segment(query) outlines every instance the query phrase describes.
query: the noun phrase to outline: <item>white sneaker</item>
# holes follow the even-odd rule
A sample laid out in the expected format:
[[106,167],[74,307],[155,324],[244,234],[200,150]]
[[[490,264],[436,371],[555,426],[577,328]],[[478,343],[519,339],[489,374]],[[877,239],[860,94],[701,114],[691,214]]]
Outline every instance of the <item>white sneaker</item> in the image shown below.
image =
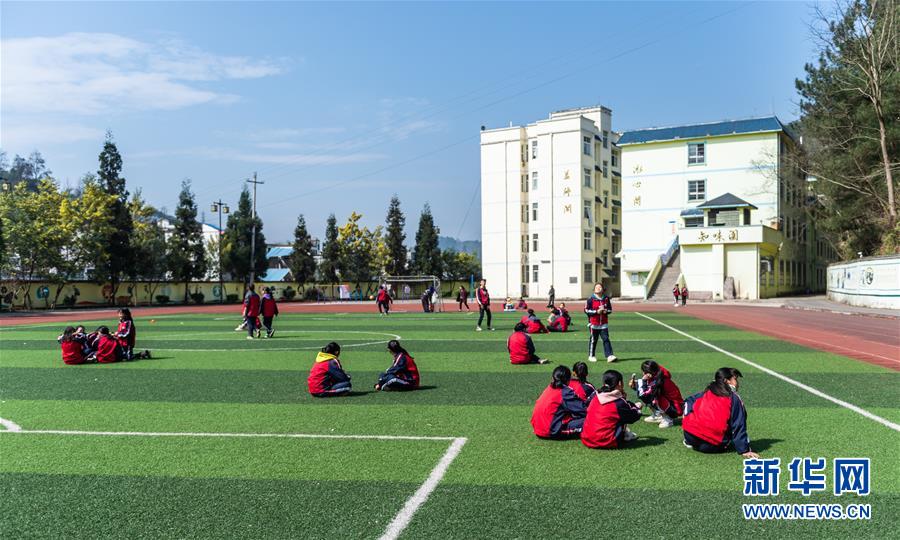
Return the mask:
[[644,421],[648,423],[659,423],[664,420],[662,416],[659,412],[655,411],[651,415],[644,418]]
[[495,331],[495,328],[494,327],[490,327],[489,330],[491,331]]
[[685,447],[693,450],[693,447],[684,440],[682,440],[682,442],[684,446]]
[[588,361],[591,362],[596,362],[597,360],[598,359],[594,356],[590,356],[589,358],[588,356]]
[[637,435],[626,428],[625,434],[624,434],[623,439],[626,443],[627,442],[633,441],[639,438]]
[[659,424],[659,428],[664,429],[672,427],[674,424],[674,420],[672,419],[667,415],[662,415],[661,420]]
[[607,361],[608,363],[612,363],[617,361],[617,357],[615,355],[611,355],[607,357]]
[[482,330],[483,329],[479,326],[476,326],[476,329],[474,329],[478,332],[481,332]]
[[255,339],[253,337],[248,335],[246,338],[246,339],[251,340]]
[[245,329],[242,325],[237,327],[236,327],[234,331],[238,331],[245,330]]

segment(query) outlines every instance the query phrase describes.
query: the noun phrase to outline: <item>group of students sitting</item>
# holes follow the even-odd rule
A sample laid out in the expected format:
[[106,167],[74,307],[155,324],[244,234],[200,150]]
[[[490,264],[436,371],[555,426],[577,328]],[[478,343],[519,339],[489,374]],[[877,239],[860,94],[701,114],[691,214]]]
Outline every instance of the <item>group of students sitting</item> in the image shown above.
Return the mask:
[[[335,342],[330,342],[318,353],[307,380],[309,393],[314,397],[333,397],[345,395],[352,391],[351,379],[342,366],[340,360],[341,346]],[[391,367],[381,374],[374,386],[375,391],[403,391],[417,389],[420,385],[420,378],[417,366],[413,358],[401,345],[398,340],[390,340],[387,345],[387,349],[394,358]]]
[[519,321],[525,325],[525,331],[530,334],[534,334],[554,332],[567,332],[571,322],[571,317],[566,308],[565,303],[560,303],[559,305],[552,308],[549,313],[546,326],[535,313],[533,309],[528,308],[525,315]]
[[151,352],[147,350],[135,353],[134,349],[136,341],[136,329],[129,309],[124,308],[119,311],[119,323],[115,333],[111,333],[107,326],[100,326],[94,332],[86,333],[85,327],[81,325],[75,327],[67,326],[58,338],[62,351],[63,362],[68,365],[75,365],[87,363],[111,363],[151,357]]
[[645,422],[658,423],[660,428],[670,428],[681,416],[685,446],[704,453],[720,453],[732,448],[747,459],[759,457],[751,449],[746,424],[746,408],[737,392],[742,374],[738,369],[724,367],[717,370],[714,380],[701,392],[684,399],[670,372],[651,359],[641,364],[642,377],[632,376],[628,386],[636,391],[638,403],[628,402],[622,374],[615,370],[604,371],[601,388],[597,389],[587,381],[587,365],[583,362],[576,363],[571,370],[562,364],[554,369],[550,383],[538,399],[533,410],[531,422],[535,435],[548,439],[565,439],[578,438],[589,448],[614,449],[639,437],[627,427],[642,418],[641,408],[649,407],[651,414],[644,418]]

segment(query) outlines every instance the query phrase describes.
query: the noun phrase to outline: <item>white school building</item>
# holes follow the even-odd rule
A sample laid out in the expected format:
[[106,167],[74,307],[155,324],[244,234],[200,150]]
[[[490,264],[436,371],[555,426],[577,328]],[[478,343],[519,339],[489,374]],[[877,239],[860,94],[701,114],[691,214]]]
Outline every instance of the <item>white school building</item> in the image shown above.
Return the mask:
[[603,106],[553,112],[548,118],[527,125],[481,130],[482,272],[494,297],[546,297],[552,284],[558,299],[583,298],[589,295],[596,281],[601,281],[615,294],[618,290],[618,266],[613,254],[621,248],[621,161],[611,123],[612,112]]

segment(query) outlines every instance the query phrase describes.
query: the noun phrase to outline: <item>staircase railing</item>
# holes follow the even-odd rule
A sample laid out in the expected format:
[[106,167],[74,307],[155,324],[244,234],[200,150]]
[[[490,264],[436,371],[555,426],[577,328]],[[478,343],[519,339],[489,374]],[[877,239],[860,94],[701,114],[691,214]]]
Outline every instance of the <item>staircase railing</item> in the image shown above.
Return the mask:
[[645,300],[649,298],[651,292],[655,286],[662,273],[663,269],[670,263],[679,247],[678,236],[676,235],[665,252],[660,255],[647,277],[644,283],[644,287],[643,296]]

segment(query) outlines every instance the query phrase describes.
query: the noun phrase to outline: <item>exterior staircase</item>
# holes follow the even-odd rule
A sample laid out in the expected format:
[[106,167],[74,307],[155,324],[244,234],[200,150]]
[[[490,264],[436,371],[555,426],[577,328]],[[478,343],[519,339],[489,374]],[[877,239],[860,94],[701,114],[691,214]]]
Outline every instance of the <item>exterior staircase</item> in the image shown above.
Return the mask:
[[674,298],[672,294],[672,290],[681,274],[680,265],[680,248],[672,258],[667,266],[663,268],[659,275],[648,296],[648,301],[655,302],[674,302]]

